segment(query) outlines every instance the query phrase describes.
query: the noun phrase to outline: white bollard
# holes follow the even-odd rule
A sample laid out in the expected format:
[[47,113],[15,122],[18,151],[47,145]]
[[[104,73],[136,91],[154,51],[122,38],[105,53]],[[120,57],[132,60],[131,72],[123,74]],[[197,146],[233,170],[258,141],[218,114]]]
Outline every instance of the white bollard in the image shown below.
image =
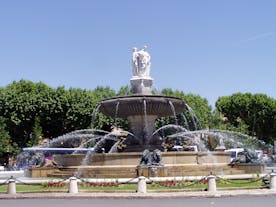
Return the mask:
[[10,194],[16,194],[16,183],[14,179],[10,178],[8,181],[8,188],[7,193]]
[[70,177],[69,180],[70,181],[69,184],[69,193],[73,193],[71,194],[75,193],[78,193],[78,191],[77,178],[75,177]]
[[208,181],[208,191],[212,191],[212,192],[216,191],[216,176],[212,175],[210,175],[207,177]]
[[272,190],[276,190],[276,173],[271,173],[270,176],[270,189]]
[[142,176],[141,176],[139,177],[138,178],[138,186],[137,193],[146,193],[147,191],[146,181],[146,177]]

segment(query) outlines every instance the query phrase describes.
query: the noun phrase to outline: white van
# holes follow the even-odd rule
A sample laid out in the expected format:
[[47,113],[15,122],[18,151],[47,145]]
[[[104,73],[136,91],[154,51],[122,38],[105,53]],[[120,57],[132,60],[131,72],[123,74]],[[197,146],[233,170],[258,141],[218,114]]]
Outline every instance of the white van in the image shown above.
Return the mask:
[[231,158],[231,162],[238,157],[238,154],[244,151],[244,148],[233,148],[231,149],[225,150],[225,152],[231,152],[230,156]]

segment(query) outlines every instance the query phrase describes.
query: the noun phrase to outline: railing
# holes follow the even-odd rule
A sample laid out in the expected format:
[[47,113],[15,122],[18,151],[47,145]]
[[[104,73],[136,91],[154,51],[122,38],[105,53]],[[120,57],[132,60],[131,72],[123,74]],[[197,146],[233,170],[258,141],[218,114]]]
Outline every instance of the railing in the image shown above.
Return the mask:
[[[43,183],[44,187],[51,188],[61,188],[68,189],[67,192],[70,193],[79,193],[78,186],[87,188],[91,187],[96,188],[101,187],[101,188],[105,187],[114,188],[114,192],[119,185],[132,184],[137,184],[136,192],[141,193],[147,193],[147,185],[154,189],[154,188],[177,189],[181,190],[188,189],[193,189],[198,188],[204,186],[204,190],[209,191],[217,191],[217,184],[223,184],[242,185],[258,183],[262,182],[264,188],[268,188],[272,190],[276,190],[276,173],[272,172],[272,173],[261,176],[256,176],[255,178],[247,179],[246,181],[227,179],[221,176],[211,174],[196,180],[185,180],[185,177],[183,180],[177,179],[167,178],[147,178],[142,176],[128,179],[87,179],[75,177],[74,176],[66,179],[57,179],[49,180]],[[0,186],[7,185],[7,194],[16,194],[16,184],[23,185],[42,185],[42,183],[36,183],[26,182],[17,178],[11,177],[0,183]]]

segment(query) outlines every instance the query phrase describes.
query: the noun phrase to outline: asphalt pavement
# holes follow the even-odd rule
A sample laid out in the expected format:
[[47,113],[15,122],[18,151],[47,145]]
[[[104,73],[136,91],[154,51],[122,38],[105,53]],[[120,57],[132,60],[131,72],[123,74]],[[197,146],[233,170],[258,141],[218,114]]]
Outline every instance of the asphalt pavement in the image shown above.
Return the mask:
[[89,195],[89,197],[75,197],[77,196],[68,197],[70,196],[54,198],[33,198],[27,199],[23,198],[11,199],[6,199],[0,200],[0,207],[16,207],[20,206],[25,207],[58,207],[62,206],[71,207],[91,207],[95,206],[100,207],[139,207],[143,206],[158,207],[171,207],[169,206],[178,207],[188,206],[191,207],[231,207],[235,206],[240,207],[258,207],[266,205],[267,206],[275,206],[276,200],[276,194],[260,195],[247,195],[225,196],[200,196],[196,197],[180,196],[176,195],[176,196],[166,194],[166,197],[149,197],[153,195],[138,197],[127,197],[126,195],[123,197],[98,197],[97,194],[94,198]]
[[276,197],[276,190],[266,189],[236,189],[234,190],[218,190],[213,192],[211,191],[192,191],[170,192],[155,192],[139,193],[133,192],[129,193],[121,192],[83,192],[75,193],[53,192],[32,192],[18,193],[11,195],[12,194],[2,193],[0,195],[0,199],[44,199],[48,198],[49,199],[53,198],[57,199],[78,198],[82,199],[89,198],[124,198],[128,199],[139,198],[141,199],[146,198],[168,198],[191,197],[222,197],[245,196],[262,196],[266,195],[266,196],[270,195]]

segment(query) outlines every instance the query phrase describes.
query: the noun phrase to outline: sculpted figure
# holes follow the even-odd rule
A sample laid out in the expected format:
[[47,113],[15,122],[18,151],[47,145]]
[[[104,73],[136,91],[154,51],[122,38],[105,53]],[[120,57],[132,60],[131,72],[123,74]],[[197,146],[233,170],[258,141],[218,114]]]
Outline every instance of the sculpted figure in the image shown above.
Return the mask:
[[140,163],[141,166],[153,166],[151,165],[159,166],[163,166],[161,152],[160,150],[156,149],[152,152],[151,152],[147,149],[146,148],[143,152],[142,157]]
[[140,163],[140,165],[145,166],[150,164],[151,162],[151,155],[150,151],[146,149],[146,150],[143,151],[142,157]]
[[150,56],[146,49],[147,49],[147,46],[144,46],[144,48],[140,50],[137,50],[137,48],[133,48],[132,66],[132,68],[133,76],[144,77],[149,77],[150,73],[150,67],[151,63],[150,60]]
[[152,154],[152,165],[156,165],[161,166],[163,165],[162,160],[162,158],[161,151],[157,149],[155,149]]

